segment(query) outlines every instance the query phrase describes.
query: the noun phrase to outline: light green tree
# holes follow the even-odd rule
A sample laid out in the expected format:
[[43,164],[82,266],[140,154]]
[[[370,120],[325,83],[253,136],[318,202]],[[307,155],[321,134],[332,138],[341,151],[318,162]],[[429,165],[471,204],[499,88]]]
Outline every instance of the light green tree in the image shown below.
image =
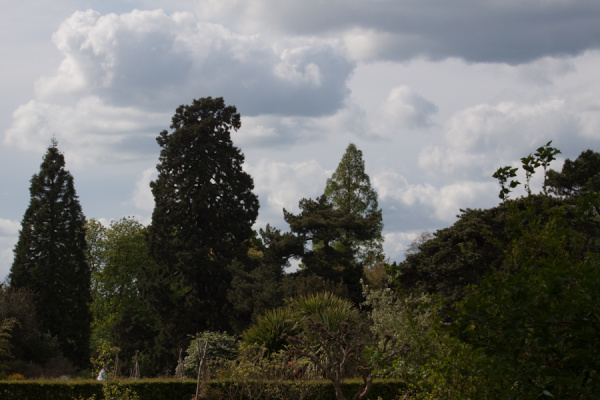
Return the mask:
[[377,192],[372,188],[369,177],[365,170],[365,164],[361,150],[351,143],[347,148],[336,170],[327,181],[324,193],[328,201],[337,209],[341,209],[361,217],[366,217],[378,215],[378,225],[375,236],[366,240],[357,238],[351,231],[345,232],[345,237],[336,244],[336,246],[350,246],[355,250],[357,259],[365,264],[371,262],[376,259],[383,258],[382,246],[383,242],[382,232],[383,226],[381,212],[378,208],[378,199]]
[[151,329],[154,323],[152,315],[141,298],[140,283],[142,276],[142,268],[153,262],[148,253],[144,236],[146,227],[132,217],[126,217],[119,220],[114,220],[105,228],[98,220],[90,220],[86,226],[86,236],[88,243],[88,261],[92,270],[92,303],[91,308],[93,316],[92,348],[98,348],[104,340],[121,349],[121,356],[125,359],[132,358],[136,351],[144,347],[145,340],[150,341]]

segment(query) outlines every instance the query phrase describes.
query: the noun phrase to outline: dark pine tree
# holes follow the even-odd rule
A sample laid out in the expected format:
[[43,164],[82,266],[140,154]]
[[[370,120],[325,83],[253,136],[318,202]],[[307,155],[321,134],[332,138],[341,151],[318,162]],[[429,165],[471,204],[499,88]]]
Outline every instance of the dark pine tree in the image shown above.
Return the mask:
[[323,195],[316,199],[302,199],[299,203],[300,212],[297,216],[284,209],[284,219],[289,225],[292,234],[305,245],[300,252],[295,252],[292,256],[303,259],[300,274],[306,276],[315,275],[335,284],[342,283],[347,287],[349,298],[358,305],[362,300],[362,287],[359,280],[363,277],[363,265],[357,261],[357,250],[353,243],[367,242],[377,237],[381,224],[381,210],[370,213],[364,216],[352,212],[348,206],[337,208]]
[[89,362],[89,347],[91,315],[89,307],[91,301],[90,286],[90,270],[86,259],[85,218],[76,194],[72,175],[66,170],[64,157],[57,147],[56,139],[52,139],[52,144],[48,149],[40,168],[40,172],[32,177],[30,189],[30,203],[24,215],[18,241],[14,251],[15,256],[9,277],[11,288],[27,288],[33,292],[41,332],[47,332],[56,337],[63,355],[77,367],[84,368]]
[[154,366],[159,372],[163,368],[172,368],[176,360],[178,349],[189,343],[189,335],[205,330],[224,330],[230,327],[230,306],[227,299],[231,278],[229,267],[235,259],[241,260],[246,257],[253,233],[252,226],[258,214],[259,202],[253,191],[253,179],[241,168],[245,157],[232,143],[230,132],[241,127],[240,115],[234,106],[225,106],[223,98],[209,98],[194,99],[193,104],[178,107],[172,119],[171,132],[164,131],[156,138],[161,148],[157,179],[151,183],[155,206],[148,232],[149,249],[157,267],[146,268],[144,294],[158,316],[158,330],[155,337]]

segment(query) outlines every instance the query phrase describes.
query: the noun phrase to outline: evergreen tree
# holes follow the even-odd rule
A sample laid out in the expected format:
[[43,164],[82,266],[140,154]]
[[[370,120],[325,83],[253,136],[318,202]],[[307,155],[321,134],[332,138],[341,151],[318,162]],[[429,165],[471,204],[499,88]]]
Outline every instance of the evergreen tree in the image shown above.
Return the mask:
[[298,248],[293,255],[302,258],[302,274],[307,275],[315,275],[334,283],[343,283],[347,288],[351,299],[358,304],[362,298],[362,291],[360,280],[363,275],[363,265],[356,260],[356,249],[351,243],[367,241],[373,238],[379,231],[381,216],[381,211],[363,216],[350,212],[347,207],[337,209],[322,195],[317,200],[303,199],[299,202],[300,214],[296,215],[284,210],[284,218],[290,226],[290,230],[305,246]]
[[574,161],[567,159],[564,163],[561,172],[550,170],[548,172],[548,186],[550,186],[550,191],[555,194],[562,197],[578,197],[587,193],[596,193],[600,192],[600,153],[588,149],[580,154]]
[[65,161],[57,146],[57,141],[53,139],[41,165],[40,172],[32,177],[30,190],[31,200],[23,219],[18,241],[14,251],[15,256],[9,277],[11,288],[27,288],[33,292],[41,331],[50,333],[58,339],[59,347],[65,357],[78,367],[85,367],[89,360],[89,346],[91,317],[89,307],[91,299],[90,290],[90,269],[86,260],[85,219],[75,191],[73,177],[65,168]]
[[281,257],[277,248],[282,236],[280,232],[267,225],[266,230],[260,230],[262,238],[254,237],[251,241],[252,245],[248,250],[248,257],[242,262],[237,260],[231,264],[229,268],[232,274],[232,280],[228,294],[228,298],[232,306],[232,314],[235,322],[232,326],[234,332],[240,332],[247,328],[252,321],[259,315],[270,309],[283,304],[284,294],[282,282],[284,275],[284,269],[288,262],[289,255]]
[[377,192],[371,186],[369,177],[365,170],[365,165],[361,152],[352,142],[347,148],[336,170],[331,177],[327,180],[324,194],[329,202],[337,209],[343,209],[359,217],[380,216],[376,232],[369,239],[360,239],[348,231],[342,233],[343,240],[338,242],[336,246],[348,245],[353,248],[359,261],[366,263],[374,261],[383,257],[382,245],[383,241],[382,233],[383,225],[381,212],[378,208]]
[[196,100],[190,105],[178,107],[172,119],[171,132],[162,131],[156,140],[162,148],[157,168],[159,175],[151,184],[155,206],[148,232],[149,251],[156,263],[156,268],[146,268],[145,294],[158,314],[159,331],[156,337],[155,368],[164,368],[171,365],[176,358],[178,348],[187,343],[187,335],[206,330],[224,330],[230,327],[227,293],[230,286],[231,274],[228,268],[233,260],[247,257],[249,241],[253,234],[252,227],[258,213],[258,198],[253,192],[253,179],[241,168],[245,157],[232,142],[229,131],[239,129],[241,125],[240,115],[234,106],[225,106],[223,98],[207,98]]

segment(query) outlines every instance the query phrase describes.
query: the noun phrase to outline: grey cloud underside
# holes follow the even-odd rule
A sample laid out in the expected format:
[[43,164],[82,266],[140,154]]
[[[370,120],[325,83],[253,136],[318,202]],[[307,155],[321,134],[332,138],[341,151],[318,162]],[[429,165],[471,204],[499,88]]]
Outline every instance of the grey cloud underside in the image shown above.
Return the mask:
[[[273,0],[260,2],[261,14],[273,28],[286,33],[309,35],[329,34],[334,36],[355,29],[376,32],[384,35],[373,58],[384,60],[401,61],[420,56],[436,60],[451,57],[461,58],[471,62],[503,62],[511,64],[521,64],[546,56],[576,55],[586,50],[600,48],[600,2],[595,0],[575,1],[555,1],[469,0],[449,1],[445,0],[425,1],[403,0],[366,1],[330,2],[309,1],[305,6],[288,7],[286,3]],[[251,1],[245,11],[258,5]],[[252,16],[258,12],[251,10]]]
[[[221,96],[229,103],[236,105],[244,115],[266,114],[296,116],[318,116],[331,114],[340,109],[349,93],[346,83],[355,66],[341,51],[326,43],[288,42],[284,39],[275,42],[256,36],[243,36],[227,30],[221,25],[200,22],[188,14],[170,16],[157,11],[138,11],[120,16],[113,15],[103,16],[92,11],[75,13],[57,32],[55,40],[64,57],[64,64],[86,83],[70,92],[74,94],[81,93],[97,95],[107,103],[119,106],[133,106],[155,111],[172,108],[198,97]],[[53,85],[54,78],[48,78],[41,86],[44,93],[65,95]],[[63,72],[64,77],[71,80],[70,75]]]
[[[353,67],[352,64],[332,54],[315,52],[309,60],[317,65],[323,77],[323,84],[318,87],[307,84],[297,84],[272,77],[273,60],[266,62],[264,54],[255,54],[252,63],[244,63],[220,52],[210,53],[210,60],[199,65],[187,55],[182,54],[170,59],[164,55],[159,58],[160,62],[153,61],[146,63],[138,61],[152,57],[148,48],[142,48],[140,57],[130,56],[132,61],[122,58],[123,67],[111,88],[102,91],[104,96],[113,104],[124,106],[133,105],[144,105],[146,109],[164,110],[165,106],[172,107],[199,97],[224,97],[227,103],[236,105],[239,111],[248,116],[266,114],[296,116],[316,116],[332,114],[343,106],[343,102],[349,93],[346,82]],[[298,68],[307,66],[306,60]]]

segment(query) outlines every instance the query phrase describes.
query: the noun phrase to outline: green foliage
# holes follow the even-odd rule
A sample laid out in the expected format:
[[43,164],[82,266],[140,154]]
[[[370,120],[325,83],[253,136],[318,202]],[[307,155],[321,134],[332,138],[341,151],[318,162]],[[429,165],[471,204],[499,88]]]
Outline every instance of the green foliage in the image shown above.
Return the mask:
[[[107,400],[139,400],[141,399],[133,388],[121,381],[117,380],[110,380],[103,383],[102,388],[102,399]],[[92,395],[92,398],[85,398],[79,397],[79,400],[96,400],[96,395]]]
[[315,370],[311,368],[308,360],[291,356],[283,351],[269,353],[266,348],[256,345],[247,345],[241,344],[238,358],[225,363],[220,370],[219,377],[231,383],[223,386],[223,390],[227,398],[262,399],[296,399],[317,398],[323,387],[314,384],[310,381],[319,378]]
[[98,221],[91,219],[86,226],[86,237],[88,244],[88,261],[92,268],[92,294],[93,300],[91,306],[93,317],[92,328],[93,326],[91,349],[101,347],[103,341],[108,341],[120,349],[121,359],[133,359],[136,350],[150,347],[155,317],[141,298],[140,284],[143,278],[142,267],[152,264],[145,241],[146,228],[132,217],[128,217],[111,222],[107,229]]
[[256,344],[265,347],[269,353],[280,351],[285,348],[286,342],[285,338],[296,334],[306,327],[306,322],[317,321],[325,324],[332,329],[336,329],[341,322],[357,323],[361,315],[351,302],[340,298],[328,292],[322,292],[305,296],[301,296],[288,302],[286,306],[275,308],[260,316],[254,324],[243,333],[242,340],[247,346]]
[[265,347],[269,353],[280,351],[285,347],[286,342],[283,335],[288,335],[293,331],[295,320],[293,311],[288,307],[279,307],[268,311],[258,317],[256,322],[245,331],[242,336],[243,342],[248,345],[257,344]]
[[288,233],[284,234],[268,225],[259,231],[261,238],[253,237],[248,252],[248,257],[243,261],[235,260],[228,266],[233,276],[227,296],[232,306],[235,317],[232,322],[233,332],[241,332],[245,329],[260,315],[270,309],[283,305],[283,299],[286,288],[283,284],[285,267],[289,266],[290,251],[288,246],[293,245],[294,238]]
[[107,341],[103,339],[100,339],[97,348],[95,349],[93,357],[91,358],[92,370],[92,375],[95,376],[95,371],[100,371],[104,367],[109,365],[113,363],[115,355],[115,353],[118,349],[114,347]]
[[399,346],[410,351],[404,352],[402,357],[396,359],[391,363],[383,367],[380,372],[384,376],[403,379],[408,382],[412,382],[422,379],[422,367],[428,363],[440,353],[439,341],[430,336],[430,332],[437,323],[438,316],[435,310],[435,302],[429,297],[424,295],[412,296],[397,294],[391,289],[387,288],[379,289],[373,289],[365,286],[365,305],[370,311],[370,317],[372,321],[371,331],[375,334],[385,332],[393,337]]
[[366,217],[352,213],[347,209],[334,207],[324,195],[315,200],[309,199],[300,200],[299,205],[301,212],[297,216],[284,209],[284,218],[289,225],[291,231],[299,240],[305,244],[301,252],[294,255],[302,258],[303,268],[302,273],[306,275],[317,275],[335,283],[342,282],[347,286],[350,297],[356,304],[360,303],[362,293],[360,283],[363,273],[363,265],[357,262],[355,257],[357,249],[352,244],[354,240],[365,241],[375,238],[380,228],[381,213],[369,213]]
[[10,371],[23,373],[26,371],[14,371],[15,364],[36,365],[41,366],[48,362],[51,358],[59,355],[58,345],[55,339],[46,334],[44,335],[40,330],[34,302],[33,295],[30,291],[24,288],[20,289],[13,289],[0,285],[0,321],[6,320],[7,321],[11,320],[15,321],[10,330],[10,337],[6,337],[13,357],[11,360],[6,360],[3,364],[3,368]]
[[[0,391],[3,400],[32,400],[45,399],[62,400],[85,399],[95,398],[99,400],[103,398],[103,392],[104,384],[94,381],[39,380],[35,381],[0,381]],[[122,390],[127,388],[136,393],[139,399],[166,400],[180,399],[185,400],[191,400],[196,390],[196,380],[157,379],[127,380],[118,381],[116,388]],[[270,385],[273,390],[262,391],[265,395],[273,393],[273,397],[262,397],[266,399],[313,400],[327,400],[335,398],[331,385],[322,380],[299,379],[295,376],[290,380],[271,380],[267,379],[261,380],[259,384]],[[240,399],[240,384],[231,380],[221,379],[204,383],[203,398],[209,400],[220,400],[233,398]],[[370,394],[369,399],[392,399],[402,394],[406,387],[404,382],[396,380],[380,380],[374,382]],[[350,380],[343,385],[344,393],[355,393],[361,383],[356,380]],[[293,369],[278,367],[282,374]],[[274,361],[272,366],[280,362]],[[259,366],[259,370],[266,369]],[[250,367],[244,370],[251,371]],[[251,383],[248,379],[244,382]]]
[[370,331],[361,314],[350,301],[339,298],[328,292],[298,298],[290,301],[286,306],[270,311],[258,320],[256,324],[244,333],[243,339],[246,346],[259,346],[262,351],[259,357],[272,356],[281,352],[297,360],[305,360],[309,362],[304,370],[310,366],[313,370],[317,370],[332,382],[338,399],[344,399],[342,384],[344,380],[356,376],[361,376],[363,380],[354,398],[359,399],[365,398],[377,373],[375,371],[387,364],[395,355],[395,341],[390,336],[379,342],[378,336]]
[[162,131],[156,140],[161,147],[157,179],[150,184],[155,200],[152,222],[148,229],[148,245],[156,266],[144,266],[143,294],[158,317],[155,339],[156,345],[152,352],[156,370],[172,369],[177,356],[177,349],[187,344],[187,334],[201,330],[226,330],[231,325],[229,304],[227,296],[232,275],[227,267],[235,259],[244,260],[248,252],[248,241],[253,235],[252,226],[258,214],[258,198],[253,192],[253,179],[241,168],[245,157],[231,141],[230,132],[241,127],[240,115],[234,106],[226,106],[223,99],[209,97],[196,100],[190,105],[178,107],[172,119],[172,132]]
[[11,350],[11,332],[14,326],[18,324],[18,320],[14,318],[7,318],[3,319],[0,319],[0,360],[3,358],[8,358],[12,357]]
[[357,259],[363,265],[373,258],[378,259],[384,258],[382,246],[383,240],[382,233],[383,225],[381,212],[378,208],[377,192],[371,186],[369,177],[365,170],[365,166],[361,150],[357,149],[355,145],[350,143],[337,168],[331,177],[327,179],[324,195],[335,209],[342,209],[348,212],[361,217],[375,216],[378,221],[376,230],[371,238],[357,238],[352,230],[343,232],[343,236],[336,246],[352,246]]
[[[528,197],[507,204],[506,233],[509,240],[502,265],[481,278],[479,285],[469,287],[463,300],[455,305],[455,312],[449,325],[434,324],[427,335],[439,342],[439,353],[422,366],[425,379],[416,382],[417,398],[496,399],[537,398],[561,398],[596,399],[600,394],[597,372],[600,367],[600,351],[597,344],[600,339],[600,254],[597,250],[598,215],[594,211],[599,196],[590,192],[574,201],[558,201],[547,196],[545,187],[541,196],[528,193]],[[532,166],[546,167],[558,151],[549,147],[549,143],[532,156],[523,160],[526,169]]]
[[431,294],[437,294],[452,302],[462,298],[466,286],[478,283],[482,276],[489,272],[491,266],[500,266],[504,257],[504,250],[508,240],[504,229],[505,223],[505,205],[485,210],[463,209],[456,222],[450,227],[438,230],[427,240],[421,242],[417,250],[406,255],[406,260],[389,267],[389,273],[396,278],[394,282],[398,287],[407,293],[418,296],[422,293]]
[[32,177],[30,189],[30,203],[24,215],[18,241],[15,250],[15,256],[9,277],[11,288],[28,288],[35,295],[34,299],[40,330],[57,338],[60,349],[66,357],[79,367],[85,367],[89,359],[89,344],[91,315],[88,307],[91,300],[90,287],[90,269],[85,256],[86,247],[85,234],[85,219],[75,191],[73,177],[65,168],[65,158],[58,149],[55,139],[47,150],[40,168],[40,172]]
[[205,356],[205,361],[215,367],[226,360],[231,360],[236,359],[238,347],[238,339],[226,333],[206,331],[197,334],[191,338],[190,343],[186,351],[187,355],[184,360],[184,365],[185,371],[189,377],[196,377],[198,372],[200,359],[198,349],[198,343],[199,341],[203,349],[207,342],[208,344]]
[[517,175],[518,168],[514,168],[507,166],[498,169],[492,176],[498,180],[501,186],[501,190],[499,196],[504,202],[508,197],[509,193],[520,184],[520,182],[512,179]]
[[562,209],[558,208],[548,222],[532,221],[528,211],[514,214],[513,218],[528,220],[527,230],[514,240],[511,250],[501,269],[483,279],[479,287],[474,288],[459,308],[453,331],[463,341],[483,351],[489,359],[490,368],[494,368],[496,378],[512,387],[510,391],[520,398],[531,398],[547,392],[558,398],[596,398],[600,389],[596,375],[599,367],[600,351],[595,344],[600,340],[600,255],[586,252],[582,245],[585,241],[565,223]]
[[2,393],[2,400],[36,400],[41,399],[64,400],[69,400],[85,398],[101,398],[102,386],[99,382],[89,380],[85,381],[53,380],[26,380],[22,381],[0,381],[0,393]]
[[590,150],[583,151],[573,162],[569,159],[565,160],[561,172],[549,170],[547,183],[550,188],[550,191],[556,195],[563,197],[578,197],[590,193],[596,193],[600,192],[600,153]]
[[316,322],[324,324],[327,328],[334,330],[338,329],[341,323],[345,322],[354,325],[358,323],[361,317],[358,311],[352,303],[348,301],[335,296],[331,293],[326,292],[308,296],[303,296],[293,301],[290,305],[298,325],[309,334],[306,324],[310,322]]

